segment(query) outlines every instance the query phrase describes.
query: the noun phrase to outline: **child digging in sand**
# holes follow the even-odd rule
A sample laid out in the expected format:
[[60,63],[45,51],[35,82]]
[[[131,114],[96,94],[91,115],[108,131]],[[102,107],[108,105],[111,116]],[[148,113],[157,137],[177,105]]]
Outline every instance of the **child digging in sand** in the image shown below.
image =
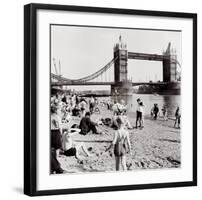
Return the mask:
[[114,149],[115,160],[116,166],[116,171],[118,171],[121,169],[121,165],[123,170],[127,170],[126,161],[126,154],[130,152],[131,152],[131,146],[129,138],[129,134],[127,130],[124,129],[124,124],[121,118],[119,117],[115,120],[117,121],[118,129],[115,133],[114,136],[114,138],[111,144],[105,151],[107,151],[113,147]]
[[79,157],[79,153],[82,149],[83,153],[88,157],[90,157],[94,155],[89,152],[84,144],[85,143],[78,143],[74,142],[73,138],[71,137],[75,134],[79,133],[80,131],[80,129],[76,128],[72,128],[64,131],[62,138],[62,142],[63,154],[68,157],[71,156],[75,156],[76,159],[80,162],[82,160],[80,156]]

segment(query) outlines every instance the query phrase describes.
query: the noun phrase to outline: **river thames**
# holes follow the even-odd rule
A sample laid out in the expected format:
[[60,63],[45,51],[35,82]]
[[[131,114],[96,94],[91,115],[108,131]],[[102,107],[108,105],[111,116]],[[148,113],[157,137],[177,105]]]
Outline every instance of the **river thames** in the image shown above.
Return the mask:
[[[143,101],[144,107],[145,115],[149,115],[152,108],[155,103],[157,103],[159,107],[160,111],[164,105],[167,107],[168,116],[173,116],[175,115],[175,111],[178,105],[180,108],[181,96],[179,95],[170,95],[146,94],[134,94],[131,96],[120,96],[116,98],[119,100],[124,99],[124,100],[128,107],[128,112],[135,112],[137,103],[136,101],[138,97],[139,98]],[[115,97],[111,97],[112,101],[114,98]]]

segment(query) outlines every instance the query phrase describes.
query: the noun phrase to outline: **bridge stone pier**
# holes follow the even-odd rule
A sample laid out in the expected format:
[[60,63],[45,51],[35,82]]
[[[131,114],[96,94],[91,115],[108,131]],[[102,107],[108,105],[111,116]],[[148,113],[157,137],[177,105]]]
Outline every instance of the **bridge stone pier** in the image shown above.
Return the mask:
[[176,51],[173,49],[171,49],[171,43],[169,43],[166,51],[164,52],[163,53],[163,61],[162,59],[163,65],[163,81],[166,82],[175,82],[177,79],[177,61],[176,63],[177,58]]
[[132,87],[132,81],[128,80],[128,67],[127,69],[128,61],[128,56],[127,45],[122,42],[121,36],[119,37],[119,41],[114,47],[114,84],[111,85],[111,94],[114,95],[132,95],[133,88]]

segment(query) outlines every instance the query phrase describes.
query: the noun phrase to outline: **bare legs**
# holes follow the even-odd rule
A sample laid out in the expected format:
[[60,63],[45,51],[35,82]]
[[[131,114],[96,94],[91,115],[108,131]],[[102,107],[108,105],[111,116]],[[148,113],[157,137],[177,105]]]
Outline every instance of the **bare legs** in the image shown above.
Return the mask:
[[125,125],[128,129],[132,129],[133,128],[130,122],[126,116],[125,123]]
[[85,154],[88,158],[89,157],[93,155],[90,153],[89,152],[86,147],[84,143],[82,142],[80,143],[79,143],[75,145],[76,151],[76,157],[78,158],[79,149],[80,150],[82,150]]
[[124,171],[127,170],[126,161],[126,156],[125,155],[123,156],[115,156],[116,170],[117,171],[121,170],[121,166]]
[[174,129],[176,126],[177,124],[177,128],[180,128],[180,117],[176,117],[174,125]]
[[115,155],[115,159],[116,171],[119,171],[120,167],[120,157],[116,156]]
[[124,171],[128,170],[127,169],[126,164],[126,156],[122,156],[121,159],[121,164]]

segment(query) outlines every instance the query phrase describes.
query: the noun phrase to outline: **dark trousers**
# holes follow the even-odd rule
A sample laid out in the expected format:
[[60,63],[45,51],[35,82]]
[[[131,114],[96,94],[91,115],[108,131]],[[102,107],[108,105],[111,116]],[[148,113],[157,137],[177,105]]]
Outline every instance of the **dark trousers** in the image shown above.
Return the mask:
[[93,133],[97,134],[97,129],[95,125],[93,124],[90,125],[90,130],[88,131],[92,130]]
[[61,169],[60,164],[57,159],[56,154],[56,150],[61,148],[62,144],[61,142],[61,138],[60,131],[58,130],[51,130],[51,173],[56,172],[57,174],[57,171]]
[[141,112],[137,111],[136,112],[136,128],[138,126],[138,122],[139,122],[139,126],[141,126],[142,114]]
[[51,149],[51,173],[57,172],[61,167],[60,168],[60,163],[58,161],[56,157],[56,149],[52,148]]
[[95,134],[99,133],[98,132],[96,126],[92,123],[87,127],[89,128],[82,129],[80,126],[81,131],[80,134],[85,135],[89,133],[91,131]]
[[154,118],[156,121],[158,114],[158,112],[154,112]]

